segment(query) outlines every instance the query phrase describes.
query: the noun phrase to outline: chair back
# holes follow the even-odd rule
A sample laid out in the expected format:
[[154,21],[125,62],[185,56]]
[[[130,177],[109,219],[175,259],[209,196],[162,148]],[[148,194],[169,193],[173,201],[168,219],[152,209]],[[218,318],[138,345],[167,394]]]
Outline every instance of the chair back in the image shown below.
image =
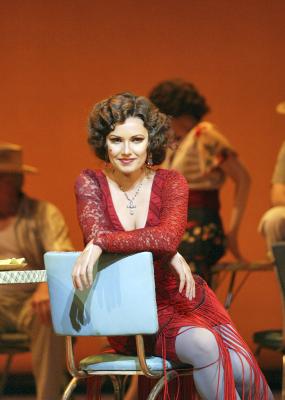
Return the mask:
[[44,258],[51,304],[52,321],[55,332],[60,335],[77,336],[105,336],[120,335],[153,334],[157,332],[158,326],[152,253],[144,252],[131,255],[103,254],[94,268],[94,281],[91,288],[81,291],[74,289],[71,276],[73,267],[80,252],[46,252]]

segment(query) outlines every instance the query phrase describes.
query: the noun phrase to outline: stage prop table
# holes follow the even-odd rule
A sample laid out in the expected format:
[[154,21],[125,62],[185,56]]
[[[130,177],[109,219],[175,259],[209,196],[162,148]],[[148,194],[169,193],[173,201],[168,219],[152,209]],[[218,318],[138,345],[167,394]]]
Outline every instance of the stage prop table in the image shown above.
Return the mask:
[[[19,353],[30,352],[30,339],[25,333],[19,332],[4,332],[0,334],[0,354],[6,356],[3,370],[0,379],[0,396],[2,397],[9,373],[13,357]],[[47,281],[46,272],[45,270],[18,270],[23,266],[19,265],[0,265],[0,285],[11,284],[38,283]]]
[[3,271],[0,271],[0,284],[14,284],[31,283],[35,283],[46,282],[47,280],[46,271],[44,270],[7,270]]
[[[234,262],[228,262],[220,263],[212,267],[212,274],[214,278],[217,273],[219,275],[223,273],[230,274],[230,278],[227,290],[226,298],[224,304],[225,308],[229,309],[234,299],[246,282],[251,273],[261,271],[272,271],[274,267],[274,264],[268,261],[257,261],[248,263]],[[246,274],[238,285],[236,285],[236,278],[238,272],[246,272]],[[215,288],[216,289],[221,283],[223,279],[222,279]]]

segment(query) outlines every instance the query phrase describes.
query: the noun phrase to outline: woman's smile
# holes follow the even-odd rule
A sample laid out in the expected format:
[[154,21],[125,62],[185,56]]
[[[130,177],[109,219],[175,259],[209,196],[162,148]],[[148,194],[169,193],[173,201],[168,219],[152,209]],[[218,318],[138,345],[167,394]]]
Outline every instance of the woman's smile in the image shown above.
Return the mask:
[[123,164],[128,165],[132,163],[132,162],[136,160],[136,158],[119,158],[119,161]]

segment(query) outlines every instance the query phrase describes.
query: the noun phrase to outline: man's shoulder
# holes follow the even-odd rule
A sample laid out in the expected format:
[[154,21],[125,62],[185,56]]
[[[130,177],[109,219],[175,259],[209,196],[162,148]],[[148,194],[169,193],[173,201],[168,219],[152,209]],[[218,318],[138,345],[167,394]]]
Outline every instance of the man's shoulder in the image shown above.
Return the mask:
[[46,200],[34,198],[24,194],[23,198],[22,207],[24,211],[36,214],[39,213],[44,213],[55,212],[60,213],[60,212],[57,206],[51,202]]

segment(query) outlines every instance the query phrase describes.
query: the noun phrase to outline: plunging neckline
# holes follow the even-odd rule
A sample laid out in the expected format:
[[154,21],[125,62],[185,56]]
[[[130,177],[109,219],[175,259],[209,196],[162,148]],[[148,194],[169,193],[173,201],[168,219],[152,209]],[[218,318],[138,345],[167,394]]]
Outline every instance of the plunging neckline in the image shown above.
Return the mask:
[[[100,181],[103,185],[102,190],[106,193],[107,208],[109,212],[110,217],[117,229],[127,232],[132,230],[133,229],[128,230],[124,227],[116,211],[111,192],[108,180],[108,178],[102,170],[96,172],[101,177]],[[150,215],[151,206],[153,202],[154,198],[154,192],[155,182],[158,175],[159,170],[156,170],[154,174],[153,181],[152,181],[150,194],[148,207],[146,220],[144,226],[140,228],[134,228],[137,229],[142,229],[148,226]]]

